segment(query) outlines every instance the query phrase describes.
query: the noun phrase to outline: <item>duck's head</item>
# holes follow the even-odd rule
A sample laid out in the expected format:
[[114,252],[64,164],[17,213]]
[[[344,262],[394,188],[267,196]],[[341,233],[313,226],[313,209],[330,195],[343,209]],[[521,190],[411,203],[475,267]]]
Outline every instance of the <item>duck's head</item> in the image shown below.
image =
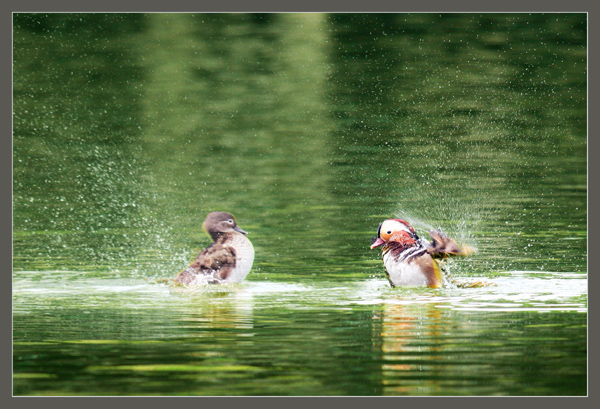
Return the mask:
[[234,217],[232,214],[225,212],[210,212],[203,223],[203,227],[211,236],[215,240],[220,235],[226,233],[230,233],[237,232],[242,234],[247,235],[247,232],[243,230],[238,226]]
[[388,219],[380,224],[377,233],[377,237],[373,238],[370,248],[373,249],[380,246],[390,244],[393,242],[403,245],[409,246],[414,244],[419,239],[411,225],[406,221],[399,219]]

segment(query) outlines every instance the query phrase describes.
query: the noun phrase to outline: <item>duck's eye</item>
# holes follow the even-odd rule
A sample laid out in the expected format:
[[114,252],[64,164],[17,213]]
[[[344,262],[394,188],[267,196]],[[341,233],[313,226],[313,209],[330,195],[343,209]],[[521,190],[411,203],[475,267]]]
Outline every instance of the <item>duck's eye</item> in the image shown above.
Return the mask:
[[234,220],[233,219],[229,219],[228,222],[228,223],[233,225],[234,224]]
[[387,241],[390,239],[393,232],[390,230],[382,230],[380,234],[380,238],[386,241]]

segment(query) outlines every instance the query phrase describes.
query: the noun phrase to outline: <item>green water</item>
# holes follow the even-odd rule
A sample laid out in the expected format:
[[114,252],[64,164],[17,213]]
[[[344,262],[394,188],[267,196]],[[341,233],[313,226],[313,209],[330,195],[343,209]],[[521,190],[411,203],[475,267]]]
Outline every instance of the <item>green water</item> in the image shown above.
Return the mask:
[[[587,395],[587,54],[585,14],[92,14],[14,14],[13,219],[13,395]],[[450,262],[447,269],[456,280],[488,280],[496,285],[482,288],[390,288],[378,252],[368,248],[380,222],[389,216],[408,219],[421,235],[438,226],[459,242],[478,248],[475,256]],[[257,250],[253,270],[242,285],[198,290],[175,289],[166,284],[211,241],[200,227],[207,213],[218,209],[233,213]]]

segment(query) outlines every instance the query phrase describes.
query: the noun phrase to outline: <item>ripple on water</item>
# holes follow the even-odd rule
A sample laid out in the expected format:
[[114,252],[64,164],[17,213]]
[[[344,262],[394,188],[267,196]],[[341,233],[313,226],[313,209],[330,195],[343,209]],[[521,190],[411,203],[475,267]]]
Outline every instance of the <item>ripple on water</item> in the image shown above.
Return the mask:
[[80,274],[70,275],[62,272],[59,279],[56,274],[45,273],[27,274],[13,283],[13,299],[16,306],[31,303],[30,307],[44,299],[63,299],[70,298],[84,304],[93,297],[95,303],[101,302],[114,303],[117,298],[124,304],[133,305],[137,308],[173,303],[173,297],[180,297],[176,302],[191,302],[191,297],[198,301],[198,297],[211,298],[213,303],[216,296],[235,299],[240,303],[251,302],[256,307],[281,307],[293,309],[314,309],[325,308],[348,309],[355,305],[400,304],[435,304],[439,308],[469,311],[568,311],[587,312],[587,278],[586,274],[549,272],[509,271],[484,280],[494,282],[493,286],[477,288],[448,288],[434,289],[418,287],[400,288],[390,288],[386,279],[370,279],[362,281],[322,281],[311,283],[298,283],[255,281],[247,281],[241,284],[222,286],[207,286],[199,288],[180,288],[133,279],[91,279]]
[[[413,288],[395,288],[378,292],[364,292],[360,304],[411,304],[428,303],[439,304],[435,307],[469,311],[536,311],[540,312],[553,311],[566,311],[587,312],[587,278],[586,274],[545,272],[517,271],[511,271],[486,281],[493,282],[493,286],[477,288],[447,288],[435,289]],[[365,290],[378,288],[374,279],[373,282],[365,285]]]

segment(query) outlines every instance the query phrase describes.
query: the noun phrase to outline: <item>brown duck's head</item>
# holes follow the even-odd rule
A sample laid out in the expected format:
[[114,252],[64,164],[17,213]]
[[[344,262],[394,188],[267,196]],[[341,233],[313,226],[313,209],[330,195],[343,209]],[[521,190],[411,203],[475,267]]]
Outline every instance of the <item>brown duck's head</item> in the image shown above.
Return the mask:
[[370,248],[373,249],[380,246],[385,245],[391,242],[395,242],[407,246],[413,246],[419,239],[411,225],[406,221],[399,219],[388,219],[381,223],[378,228],[377,237],[373,238]]
[[247,233],[238,226],[233,215],[229,213],[225,212],[210,212],[203,223],[203,227],[210,235],[215,241],[221,234],[237,232],[246,235]]

